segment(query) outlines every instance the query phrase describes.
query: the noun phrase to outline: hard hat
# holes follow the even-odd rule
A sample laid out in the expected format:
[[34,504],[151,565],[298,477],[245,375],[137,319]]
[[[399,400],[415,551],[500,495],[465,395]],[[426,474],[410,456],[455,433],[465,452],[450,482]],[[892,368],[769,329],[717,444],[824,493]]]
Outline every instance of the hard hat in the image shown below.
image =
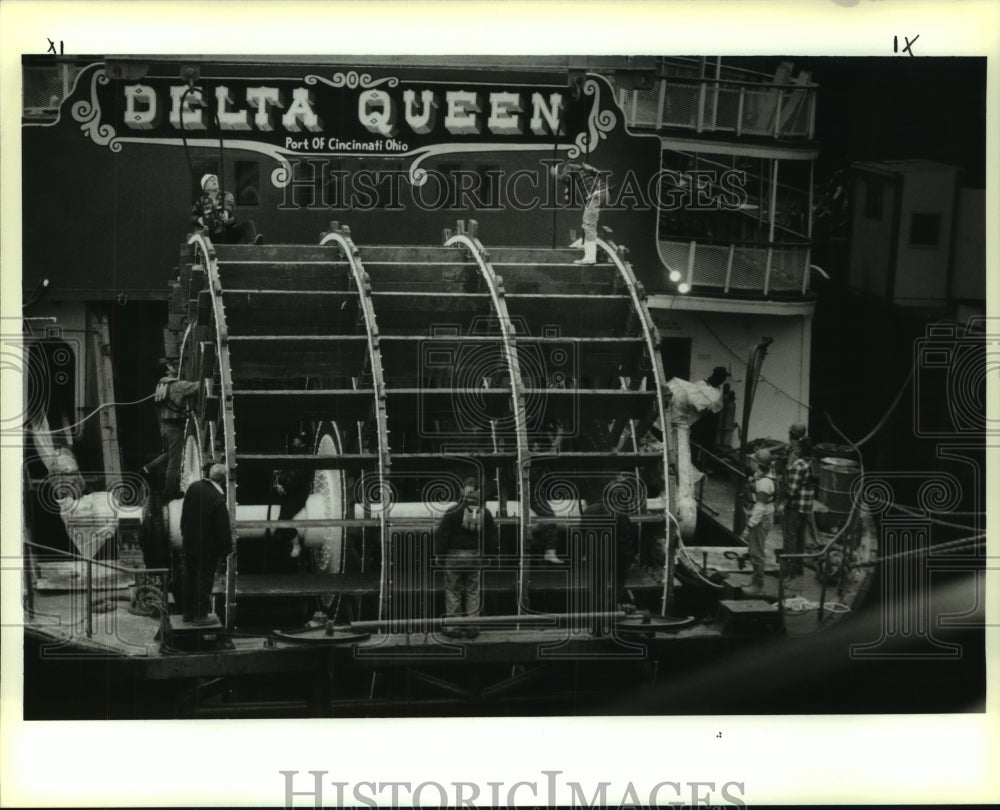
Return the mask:
[[759,464],[766,467],[772,463],[772,456],[769,450],[763,448],[758,450],[753,454],[753,459]]
[[789,435],[795,439],[799,439],[807,435],[807,426],[800,423],[795,423],[789,429]]

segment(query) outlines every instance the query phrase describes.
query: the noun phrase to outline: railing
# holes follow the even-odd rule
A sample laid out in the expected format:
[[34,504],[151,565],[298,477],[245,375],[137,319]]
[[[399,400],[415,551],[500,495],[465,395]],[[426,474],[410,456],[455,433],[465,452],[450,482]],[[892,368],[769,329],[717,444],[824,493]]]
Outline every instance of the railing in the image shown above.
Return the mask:
[[[759,165],[758,160],[737,162],[734,155],[730,161],[714,159],[703,154],[672,150],[664,153],[663,170],[680,174],[693,170],[713,170],[720,174],[735,170],[743,172],[745,177],[742,187],[744,197],[739,207],[726,209],[742,217],[747,217],[759,223],[760,228],[766,228],[770,219],[772,203],[774,208],[774,225],[777,230],[789,234],[792,239],[808,239],[811,227],[812,189],[811,171],[809,178],[802,176],[798,185],[780,181],[774,183],[773,165],[764,175],[752,168]],[[668,200],[672,185],[670,174],[665,174],[662,183],[663,198]],[[779,161],[782,170],[779,176],[784,176],[790,163],[794,166],[794,162]]]
[[775,78],[772,74],[722,63],[718,57],[691,57],[673,56],[662,58],[659,63],[660,67],[660,74],[676,78],[704,78],[708,72],[717,73],[713,78],[730,81],[736,81],[760,83],[771,82]]
[[71,93],[76,78],[83,68],[79,65],[61,62],[56,64],[41,66],[26,66],[23,71],[23,115],[26,120],[39,123],[54,119],[58,114],[61,103]]
[[676,76],[657,79],[650,89],[638,89],[619,86],[613,76],[609,77],[626,116],[627,123],[634,127],[650,127],[659,131],[666,128],[690,130],[696,132],[721,132],[744,136],[812,140],[814,133],[816,86],[808,81],[808,74],[802,73],[796,81],[778,82],[776,76],[771,84],[755,81]]
[[[42,545],[23,538],[22,544],[30,549],[38,549],[45,552],[46,556],[52,555],[82,561],[85,566],[85,617],[86,634],[88,638],[93,637],[93,566],[96,565],[134,576],[138,586],[140,575],[151,577],[157,576],[162,577],[160,589],[166,599],[166,580],[169,569],[163,568],[136,568],[95,559]],[[28,613],[34,616],[34,583],[32,579],[34,556],[29,553],[25,555],[29,558],[29,563],[25,568],[28,581]]]
[[[773,292],[805,294],[808,290],[810,254],[808,245],[782,243],[729,244],[725,245],[699,243],[695,241],[676,241],[660,239],[658,243],[661,260],[668,271],[678,271],[691,288],[698,286],[719,288],[726,293],[732,291],[749,292],[767,295]],[[665,280],[662,289],[667,290],[674,287]]]

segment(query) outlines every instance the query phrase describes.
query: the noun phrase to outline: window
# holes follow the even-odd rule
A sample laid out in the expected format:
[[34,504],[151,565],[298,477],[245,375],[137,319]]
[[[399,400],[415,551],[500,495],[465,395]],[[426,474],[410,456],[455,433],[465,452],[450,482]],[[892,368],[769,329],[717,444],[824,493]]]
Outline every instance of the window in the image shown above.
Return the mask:
[[935,246],[939,245],[940,227],[940,213],[913,213],[911,220],[909,245],[914,246]]
[[882,216],[884,192],[884,181],[880,178],[869,176],[866,179],[865,210],[865,216],[870,219],[877,220],[881,220]]
[[243,206],[260,206],[260,166],[258,161],[236,161],[235,166],[236,185],[235,194],[236,205]]

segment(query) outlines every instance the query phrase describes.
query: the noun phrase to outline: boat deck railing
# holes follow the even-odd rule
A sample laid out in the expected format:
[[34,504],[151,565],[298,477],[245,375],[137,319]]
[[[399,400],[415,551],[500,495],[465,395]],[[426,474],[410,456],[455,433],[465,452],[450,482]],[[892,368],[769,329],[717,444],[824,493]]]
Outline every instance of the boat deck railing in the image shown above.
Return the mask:
[[722,244],[712,244],[692,239],[661,239],[657,242],[661,262],[666,270],[661,283],[661,290],[669,289],[668,272],[678,272],[690,287],[720,288],[725,294],[734,291],[766,295],[773,293],[806,295],[809,290],[811,250],[807,243],[726,241]]
[[30,616],[34,617],[34,606],[35,586],[34,577],[37,555],[33,550],[37,549],[47,557],[54,556],[83,563],[85,570],[84,584],[85,594],[85,620],[86,634],[89,639],[94,636],[93,621],[94,565],[134,577],[136,584],[159,580],[158,584],[161,593],[166,594],[166,581],[169,569],[165,568],[151,568],[127,566],[111,561],[99,560],[79,554],[54,548],[25,539],[21,541],[26,548],[24,572],[25,572],[26,613]]
[[784,62],[772,75],[744,73],[708,76],[667,63],[663,75],[642,88],[620,83],[615,75],[608,76],[629,125],[636,128],[667,132],[719,133],[738,138],[749,136],[785,141],[811,142],[815,133],[817,85],[811,81],[811,71],[801,70],[794,76],[794,66]]

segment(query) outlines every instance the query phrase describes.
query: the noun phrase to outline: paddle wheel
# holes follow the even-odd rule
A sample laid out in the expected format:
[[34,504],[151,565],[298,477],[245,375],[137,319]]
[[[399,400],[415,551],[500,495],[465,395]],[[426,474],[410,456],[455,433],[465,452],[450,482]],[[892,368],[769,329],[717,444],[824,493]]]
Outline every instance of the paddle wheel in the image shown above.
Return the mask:
[[[231,471],[227,494],[236,546],[216,587],[228,628],[266,623],[274,598],[305,600],[307,615],[317,607],[334,621],[373,620],[386,632],[441,615],[441,584],[432,551],[433,530],[470,475],[480,481],[498,530],[484,551],[484,615],[614,610],[622,595],[592,593],[614,581],[615,516],[625,516],[639,542],[626,585],[659,612],[670,611],[674,530],[668,503],[668,440],[655,426],[667,424],[668,400],[655,328],[624,251],[602,240],[597,264],[576,264],[577,251],[482,246],[473,223],[460,222],[441,246],[358,246],[336,223],[317,245],[213,245],[201,235],[191,236],[179,278],[187,303],[180,376],[204,382],[194,413],[188,421],[182,488],[211,460],[224,461]],[[308,494],[293,515],[282,515],[274,477],[289,470],[308,476]],[[178,548],[180,500],[166,506],[171,542]],[[294,558],[279,536],[299,534],[302,551]],[[554,542],[564,565],[546,564],[541,552]],[[307,447],[293,451],[292,437],[306,436]]]

